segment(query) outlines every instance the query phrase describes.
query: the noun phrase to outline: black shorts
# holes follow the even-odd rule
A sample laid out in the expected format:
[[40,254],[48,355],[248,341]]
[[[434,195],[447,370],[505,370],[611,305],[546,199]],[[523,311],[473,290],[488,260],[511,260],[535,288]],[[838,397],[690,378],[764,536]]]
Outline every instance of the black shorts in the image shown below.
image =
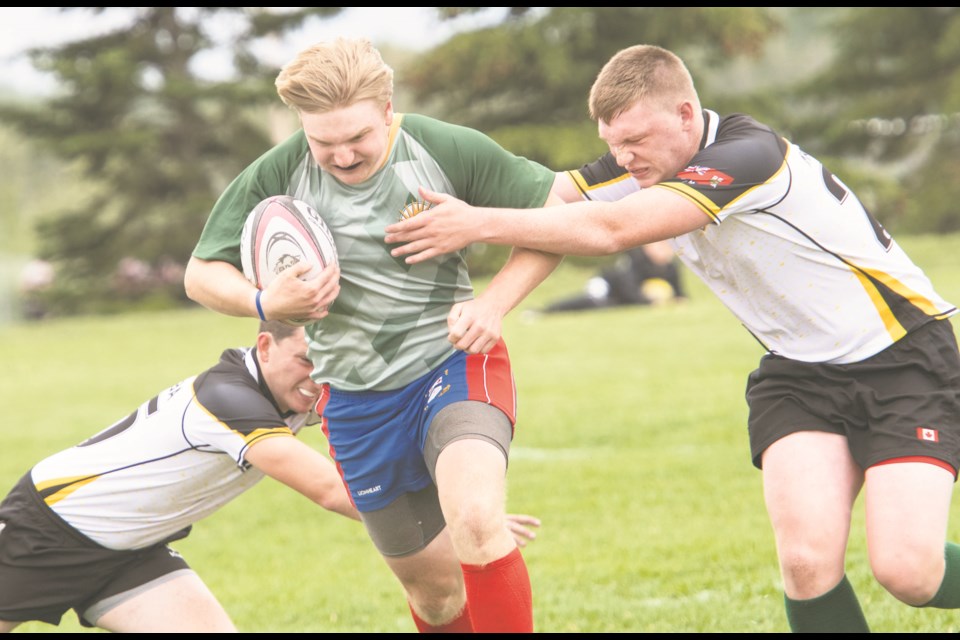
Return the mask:
[[28,472],[0,504],[0,620],[13,622],[42,621],[57,626],[66,610],[75,609],[82,625],[94,626],[82,616],[90,607],[104,600],[132,590],[172,572],[189,568],[186,562],[163,542],[138,550],[111,550],[97,544],[70,526],[49,508],[38,495]]
[[847,436],[852,457],[863,469],[891,459],[918,457],[932,459],[953,470],[955,477],[960,466],[960,355],[952,325],[948,320],[930,322],[876,355],[857,363],[839,365],[801,362],[769,354],[763,357],[758,368],[749,376],[746,393],[749,410],[749,434],[753,465],[760,469],[762,452],[776,440],[799,431],[823,431]]

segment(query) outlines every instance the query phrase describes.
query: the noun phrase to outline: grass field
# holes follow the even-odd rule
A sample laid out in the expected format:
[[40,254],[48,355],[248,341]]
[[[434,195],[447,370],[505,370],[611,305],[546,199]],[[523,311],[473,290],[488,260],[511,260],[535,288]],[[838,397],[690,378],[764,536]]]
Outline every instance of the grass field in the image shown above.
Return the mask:
[[[516,311],[505,326],[520,395],[519,419],[509,473],[509,510],[539,515],[544,525],[525,555],[533,583],[536,629],[543,632],[787,632],[773,541],[762,500],[759,472],[749,464],[744,381],[762,353],[758,345],[701,285],[688,276],[691,299],[682,305],[614,310],[524,320]],[[123,415],[162,388],[213,363],[223,348],[251,343],[256,323],[196,309],[175,312],[49,322],[0,327],[0,401],[5,410],[0,451],[0,487],[9,487],[39,458],[75,443]],[[323,511],[273,480],[267,480],[196,527],[190,537],[174,545],[208,583],[244,632],[415,632],[399,587],[357,523]],[[960,612],[916,609],[898,603],[875,583],[866,564],[861,504],[857,507],[848,557],[848,571],[874,632],[960,632]],[[946,298],[960,303],[960,236],[901,239]],[[578,290],[591,272],[564,265],[522,307],[529,308]],[[20,626],[17,632],[82,631],[70,612],[58,628],[36,622]],[[949,537],[960,542],[960,501],[955,501]],[[326,451],[322,432],[304,433],[306,441]]]

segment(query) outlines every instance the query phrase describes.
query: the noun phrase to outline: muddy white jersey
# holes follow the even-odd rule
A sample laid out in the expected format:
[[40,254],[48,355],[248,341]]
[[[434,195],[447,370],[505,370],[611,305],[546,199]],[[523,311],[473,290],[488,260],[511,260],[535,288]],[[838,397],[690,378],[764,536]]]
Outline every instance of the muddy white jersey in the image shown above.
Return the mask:
[[292,437],[305,422],[306,414],[282,416],[260,375],[253,349],[231,349],[224,351],[218,364],[159,393],[125,418],[78,445],[42,460],[31,471],[32,480],[40,496],[57,515],[90,539],[110,549],[138,549],[163,540],[181,537],[189,527],[253,486],[264,475],[244,461],[245,452],[254,443],[266,437]]
[[[861,361],[879,352],[927,322],[955,315],[957,308],[940,297],[922,270],[916,266],[849,188],[819,162],[797,146],[746,115],[737,114],[721,118],[711,110],[704,110],[705,130],[700,149],[689,164],[674,177],[649,188],[668,189],[690,200],[711,218],[712,224],[672,239],[679,257],[717,296],[768,351],[794,360],[841,364]],[[609,155],[570,173],[587,199],[614,200],[640,188]]]

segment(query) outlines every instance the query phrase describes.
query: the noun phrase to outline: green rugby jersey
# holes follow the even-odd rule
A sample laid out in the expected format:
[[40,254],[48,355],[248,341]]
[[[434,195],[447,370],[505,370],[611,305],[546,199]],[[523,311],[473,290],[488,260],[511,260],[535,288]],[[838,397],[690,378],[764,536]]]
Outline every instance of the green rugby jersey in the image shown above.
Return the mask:
[[449,194],[477,206],[519,208],[540,207],[545,203],[554,179],[554,171],[534,162],[509,153],[487,136],[474,130],[414,114],[396,114],[391,128],[388,154],[383,167],[361,185],[344,185],[320,169],[311,155],[302,129],[257,159],[230,184],[213,208],[193,255],[201,259],[227,261],[240,270],[240,230],[248,213],[264,198],[285,193],[311,204],[328,223],[337,247],[341,271],[341,292],[326,318],[307,327],[309,354],[315,364],[314,379],[346,391],[395,389],[429,372],[452,353],[446,319],[452,305],[474,297],[463,251],[411,266],[389,254],[391,247],[384,242],[385,226],[399,220],[401,210],[419,199],[419,186]]

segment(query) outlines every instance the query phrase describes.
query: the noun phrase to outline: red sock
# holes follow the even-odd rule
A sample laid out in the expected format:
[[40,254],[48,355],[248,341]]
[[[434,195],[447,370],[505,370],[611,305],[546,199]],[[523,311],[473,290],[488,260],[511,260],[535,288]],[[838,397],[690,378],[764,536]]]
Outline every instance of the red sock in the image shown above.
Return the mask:
[[473,627],[468,604],[465,604],[464,608],[457,617],[444,625],[436,626],[431,625],[424,621],[417,615],[412,606],[410,606],[410,610],[417,628],[420,633],[473,633]]
[[483,566],[462,564],[468,601],[475,631],[479,633],[533,633],[532,593],[529,575],[519,548],[515,548],[512,552],[500,559]]

